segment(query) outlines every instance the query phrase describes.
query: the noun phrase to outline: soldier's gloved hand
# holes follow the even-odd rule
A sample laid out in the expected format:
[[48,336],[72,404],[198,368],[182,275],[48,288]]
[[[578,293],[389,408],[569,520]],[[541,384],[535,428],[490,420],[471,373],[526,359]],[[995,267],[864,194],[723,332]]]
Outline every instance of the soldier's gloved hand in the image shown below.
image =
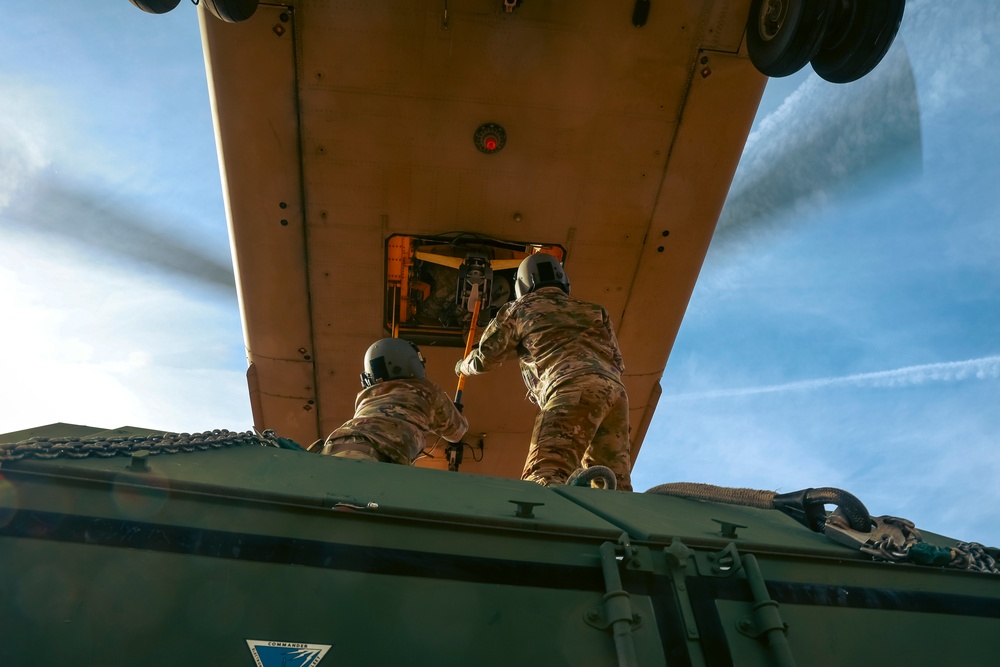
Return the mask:
[[456,363],[455,368],[455,372],[457,376],[459,376],[463,375],[462,369],[462,365],[465,359],[461,359]]
[[459,402],[455,402],[454,404],[459,413],[463,413],[463,404]]

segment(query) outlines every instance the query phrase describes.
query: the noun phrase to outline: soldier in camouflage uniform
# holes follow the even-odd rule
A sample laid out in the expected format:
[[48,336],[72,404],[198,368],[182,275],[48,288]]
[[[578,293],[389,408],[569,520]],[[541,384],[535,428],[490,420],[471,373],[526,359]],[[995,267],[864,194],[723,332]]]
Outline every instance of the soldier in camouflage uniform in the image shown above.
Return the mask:
[[330,434],[325,441],[314,443],[317,450],[322,442],[322,454],[341,457],[411,465],[425,446],[425,433],[433,433],[451,442],[458,442],[468,429],[467,420],[443,390],[425,378],[424,360],[417,346],[401,339],[387,338],[374,343],[365,354],[365,371],[361,376],[363,390],[357,395],[355,416]]
[[492,370],[516,352],[519,358],[522,375],[532,401],[541,408],[534,425],[530,449],[521,478],[545,485],[564,483],[577,468],[603,464],[615,473],[618,489],[631,491],[628,399],[621,378],[624,367],[608,312],[602,307],[569,296],[569,281],[559,260],[540,252],[527,257],[519,266],[515,288],[518,298],[504,305],[483,333],[478,347],[456,365],[456,374],[474,375]]

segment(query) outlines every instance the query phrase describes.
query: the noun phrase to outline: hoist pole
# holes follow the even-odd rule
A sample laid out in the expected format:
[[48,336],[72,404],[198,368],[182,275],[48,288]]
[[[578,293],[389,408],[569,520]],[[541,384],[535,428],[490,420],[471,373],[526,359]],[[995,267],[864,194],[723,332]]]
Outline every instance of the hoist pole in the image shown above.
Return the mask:
[[[477,328],[477,324],[481,308],[482,298],[481,293],[475,300],[473,305],[468,337],[466,343],[463,359],[467,358],[473,349]],[[462,398],[465,381],[467,376],[462,373],[459,377],[454,401],[456,405],[462,405]]]

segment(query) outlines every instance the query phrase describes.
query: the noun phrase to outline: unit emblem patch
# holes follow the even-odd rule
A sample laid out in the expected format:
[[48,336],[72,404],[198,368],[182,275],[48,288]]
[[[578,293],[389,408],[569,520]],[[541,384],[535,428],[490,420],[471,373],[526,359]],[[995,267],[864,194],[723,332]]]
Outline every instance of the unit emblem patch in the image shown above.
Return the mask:
[[257,667],[316,667],[331,647],[331,645],[248,639],[246,641],[256,663]]

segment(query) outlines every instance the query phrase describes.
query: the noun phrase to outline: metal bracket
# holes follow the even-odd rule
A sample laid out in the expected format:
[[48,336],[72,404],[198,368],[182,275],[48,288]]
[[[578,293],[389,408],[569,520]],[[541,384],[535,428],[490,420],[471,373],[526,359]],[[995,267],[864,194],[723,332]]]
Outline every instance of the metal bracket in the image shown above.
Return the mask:
[[606,611],[608,598],[614,594],[610,593],[604,596],[604,602],[600,605],[588,609],[584,614],[584,621],[590,626],[600,630],[606,630],[611,627],[614,622],[620,620],[625,620],[629,622],[630,626],[633,631],[641,627],[643,622],[643,618],[641,614],[636,612],[631,615],[631,618],[623,617],[608,618]]
[[524,518],[528,519],[535,518],[533,511],[535,507],[541,506],[545,503],[514,500],[507,501],[516,505],[515,516],[519,518]]
[[446,453],[449,471],[458,471],[463,459],[465,443],[460,441],[455,443],[451,443],[449,442],[446,448]]
[[671,542],[670,546],[664,548],[664,553],[667,563],[668,571],[677,594],[677,598],[683,622],[684,629],[688,639],[695,640],[699,639],[699,633],[693,608],[688,594],[685,576],[689,559],[697,556],[696,552],[686,546],[675,536]]
[[622,561],[628,570],[653,572],[652,557],[648,547],[633,546],[630,541],[628,534],[623,532],[619,538],[618,543],[623,551]]
[[735,543],[730,542],[721,551],[709,553],[695,552],[695,560],[699,574],[703,575],[727,577],[733,575],[742,568],[742,563]]
[[778,611],[778,603],[772,600],[768,600],[754,605],[751,614],[743,617],[737,622],[737,630],[745,635],[756,639],[776,629],[787,634],[788,624],[783,622]]
[[723,537],[729,539],[737,539],[738,537],[736,530],[742,528],[747,528],[747,526],[717,519],[712,519],[712,521],[720,524],[720,532]]
[[669,562],[681,569],[686,568],[688,559],[695,553],[685,545],[675,536],[671,542],[670,546],[664,548],[664,552]]
[[147,450],[137,450],[132,453],[131,462],[127,469],[132,472],[150,472],[149,458],[150,452]]

